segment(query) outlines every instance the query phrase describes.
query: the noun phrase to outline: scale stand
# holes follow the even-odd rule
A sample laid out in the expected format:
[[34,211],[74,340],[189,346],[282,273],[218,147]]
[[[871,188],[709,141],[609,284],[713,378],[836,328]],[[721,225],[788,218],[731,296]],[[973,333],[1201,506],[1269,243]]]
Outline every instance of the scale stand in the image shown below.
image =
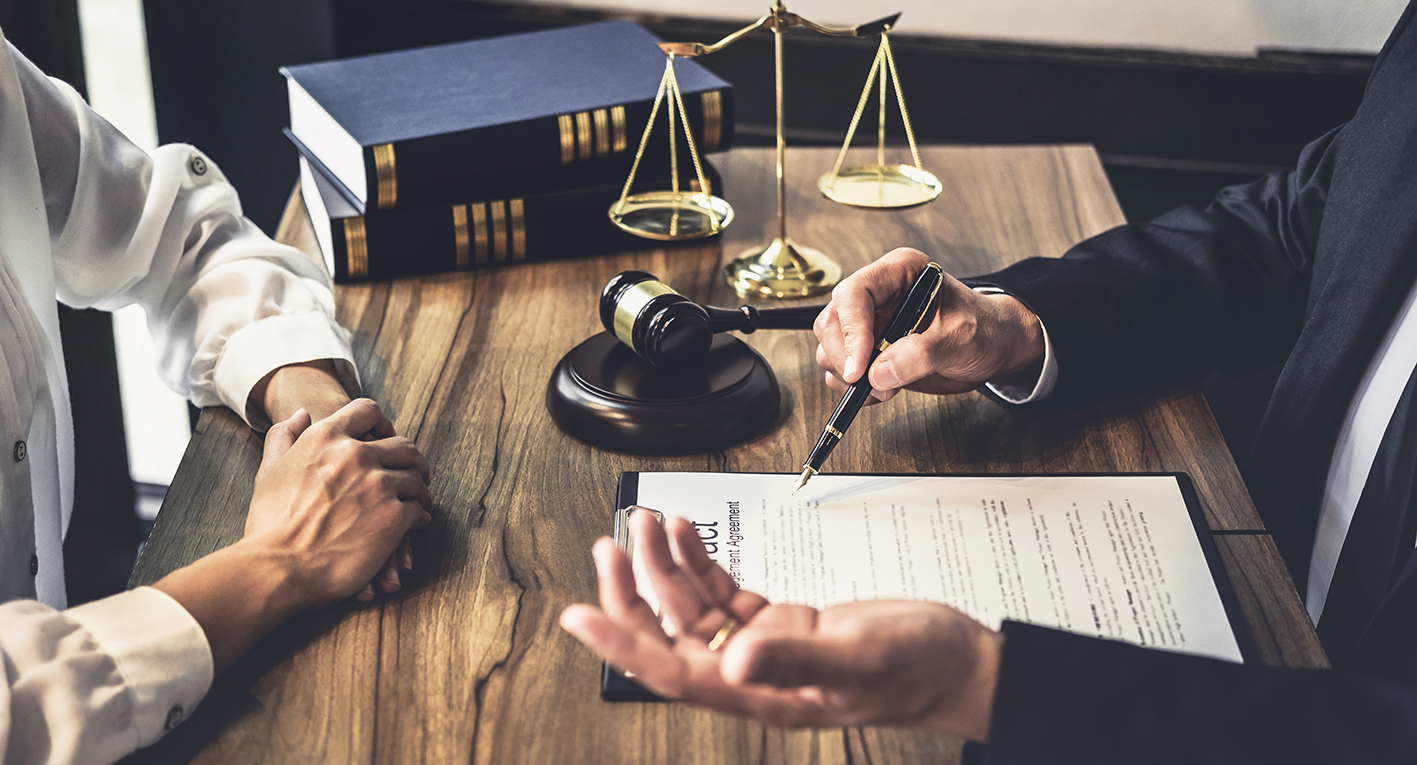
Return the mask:
[[[883,32],[877,53],[833,170],[819,178],[818,188],[825,197],[841,204],[870,208],[903,208],[921,205],[933,200],[941,193],[942,185],[935,175],[923,169],[895,65],[887,31]],[[843,168],[843,163],[878,75],[880,75],[877,162],[872,165],[853,165]],[[888,96],[887,79],[892,80],[914,165],[887,164],[885,160],[886,115]]]

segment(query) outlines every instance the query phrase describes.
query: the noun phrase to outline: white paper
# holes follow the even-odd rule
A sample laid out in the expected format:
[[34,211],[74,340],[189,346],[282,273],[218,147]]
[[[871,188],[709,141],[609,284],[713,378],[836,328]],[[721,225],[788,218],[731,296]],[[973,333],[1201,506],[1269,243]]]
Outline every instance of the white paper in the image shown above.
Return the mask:
[[948,603],[994,629],[1006,618],[1163,649],[1241,661],[1241,655],[1176,480],[1166,476],[1081,477],[817,476],[795,497],[789,493],[796,477],[784,474],[654,473],[639,473],[638,504],[693,521],[714,558],[744,587],[775,601],[823,606],[867,599],[917,599]]

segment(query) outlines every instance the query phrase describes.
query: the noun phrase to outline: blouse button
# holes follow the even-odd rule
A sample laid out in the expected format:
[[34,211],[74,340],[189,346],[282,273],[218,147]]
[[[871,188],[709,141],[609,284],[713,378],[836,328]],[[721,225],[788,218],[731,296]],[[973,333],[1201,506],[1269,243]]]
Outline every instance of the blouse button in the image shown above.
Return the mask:
[[27,447],[23,439],[15,442],[13,449],[13,457],[16,462],[21,462],[25,460],[27,453]]
[[207,165],[201,156],[191,158],[189,164],[189,168],[194,175],[201,176],[207,172]]
[[39,561],[37,554],[33,554],[31,559],[30,566],[31,575],[36,576],[38,571]]

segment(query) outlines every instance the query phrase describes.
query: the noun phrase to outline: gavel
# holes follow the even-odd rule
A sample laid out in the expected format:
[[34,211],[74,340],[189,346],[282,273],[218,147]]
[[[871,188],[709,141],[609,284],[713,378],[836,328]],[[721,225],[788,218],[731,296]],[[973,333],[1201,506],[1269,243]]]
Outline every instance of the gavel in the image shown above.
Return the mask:
[[759,329],[811,329],[815,318],[826,305],[761,309],[746,305],[733,309],[698,305],[679,294],[652,274],[637,269],[619,273],[608,282],[601,295],[599,309],[602,326],[651,365],[662,368],[695,364],[705,358],[717,333],[735,331],[750,334]]

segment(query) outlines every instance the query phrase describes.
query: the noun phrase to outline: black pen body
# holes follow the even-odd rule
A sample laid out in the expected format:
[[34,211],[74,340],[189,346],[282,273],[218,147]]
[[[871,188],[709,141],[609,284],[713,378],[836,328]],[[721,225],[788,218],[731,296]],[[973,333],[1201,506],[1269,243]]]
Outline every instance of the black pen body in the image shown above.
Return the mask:
[[872,390],[867,376],[863,375],[860,380],[850,385],[847,392],[831,416],[820,438],[803,467],[811,469],[814,473],[819,472],[827,459],[869,397]]

